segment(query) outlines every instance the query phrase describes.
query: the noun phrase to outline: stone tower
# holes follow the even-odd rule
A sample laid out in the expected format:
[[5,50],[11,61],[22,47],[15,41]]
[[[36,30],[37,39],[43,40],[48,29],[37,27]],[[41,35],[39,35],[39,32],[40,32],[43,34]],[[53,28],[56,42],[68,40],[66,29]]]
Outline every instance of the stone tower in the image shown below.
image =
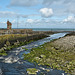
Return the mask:
[[7,29],[12,29],[12,23],[8,21],[7,22]]

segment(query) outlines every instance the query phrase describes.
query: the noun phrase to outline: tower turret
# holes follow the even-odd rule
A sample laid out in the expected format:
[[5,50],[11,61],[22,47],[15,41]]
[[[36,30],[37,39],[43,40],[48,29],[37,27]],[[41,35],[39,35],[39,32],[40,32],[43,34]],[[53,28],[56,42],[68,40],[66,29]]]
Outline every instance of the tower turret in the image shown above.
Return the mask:
[[12,23],[8,21],[7,22],[7,29],[12,29]]

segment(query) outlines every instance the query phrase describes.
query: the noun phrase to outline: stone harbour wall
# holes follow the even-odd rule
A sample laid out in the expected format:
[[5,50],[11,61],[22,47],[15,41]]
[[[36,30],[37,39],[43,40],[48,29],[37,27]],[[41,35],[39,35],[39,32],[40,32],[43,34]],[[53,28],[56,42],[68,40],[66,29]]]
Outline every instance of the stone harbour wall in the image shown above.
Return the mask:
[[0,34],[23,34],[28,33],[32,33],[32,29],[13,29],[7,30],[9,29],[0,29]]

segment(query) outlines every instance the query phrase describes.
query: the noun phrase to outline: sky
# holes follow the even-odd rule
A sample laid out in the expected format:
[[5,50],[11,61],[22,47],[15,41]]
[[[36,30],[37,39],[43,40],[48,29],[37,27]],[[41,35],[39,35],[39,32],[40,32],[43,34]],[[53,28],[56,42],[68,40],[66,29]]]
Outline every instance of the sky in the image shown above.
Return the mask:
[[12,24],[12,27],[15,28],[75,28],[75,0],[0,0],[0,28],[6,28],[7,26],[6,22],[7,22],[8,19]]

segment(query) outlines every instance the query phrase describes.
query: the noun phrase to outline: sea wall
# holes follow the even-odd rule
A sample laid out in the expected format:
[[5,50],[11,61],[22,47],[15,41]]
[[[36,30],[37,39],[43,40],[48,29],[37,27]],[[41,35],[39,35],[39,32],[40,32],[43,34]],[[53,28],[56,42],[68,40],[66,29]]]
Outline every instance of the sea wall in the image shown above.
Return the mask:
[[31,33],[32,31],[32,29],[10,29],[12,30],[4,29],[0,29],[0,34],[20,34]]
[[14,43],[18,41],[21,42],[27,42],[31,40],[35,40],[40,39],[48,36],[43,34],[33,35],[27,35],[29,36],[22,34],[7,34],[9,35],[4,35],[0,36],[0,48],[4,47],[4,46],[7,42],[8,40],[10,43],[10,45],[14,45]]
[[[0,36],[0,39],[1,41],[0,41],[0,55],[2,56],[3,55],[4,56],[4,55],[7,55],[7,53],[9,50],[12,50],[12,48],[16,48],[16,47],[22,46],[26,44],[27,44],[33,41],[35,41],[46,37],[48,37],[45,35],[44,34],[39,34],[39,35],[28,35],[28,36],[24,34],[8,34],[7,36],[6,35]],[[10,36],[9,35],[10,35]],[[9,38],[10,37],[10,38]]]

